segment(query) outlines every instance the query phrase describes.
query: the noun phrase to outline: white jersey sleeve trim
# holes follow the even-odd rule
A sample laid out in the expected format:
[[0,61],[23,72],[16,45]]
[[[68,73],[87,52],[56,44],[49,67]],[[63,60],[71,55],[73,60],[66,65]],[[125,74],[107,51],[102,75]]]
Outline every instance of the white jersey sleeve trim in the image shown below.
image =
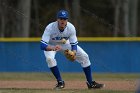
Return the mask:
[[77,45],[78,43],[78,41],[74,43],[69,43],[72,45]]
[[48,43],[42,40],[40,42],[46,45],[48,45]]

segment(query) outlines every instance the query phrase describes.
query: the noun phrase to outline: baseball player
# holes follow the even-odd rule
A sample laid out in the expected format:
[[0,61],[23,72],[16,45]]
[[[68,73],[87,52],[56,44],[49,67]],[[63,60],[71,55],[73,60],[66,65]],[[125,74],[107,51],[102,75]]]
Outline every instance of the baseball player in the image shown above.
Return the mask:
[[44,50],[44,52],[48,66],[55,77],[57,81],[57,83],[54,89],[61,89],[65,87],[65,83],[62,78],[59,71],[57,64],[57,59],[56,61],[55,56],[58,51],[64,53],[65,57],[71,61],[76,61],[81,64],[82,67],[86,77],[87,81],[87,85],[88,89],[98,89],[104,87],[104,84],[100,84],[92,80],[92,76],[91,69],[90,65],[91,65],[88,55],[79,45],[78,47],[78,42],[77,40],[75,27],[69,21],[68,23],[68,18],[69,16],[67,11],[65,10],[60,10],[57,14],[57,19],[56,21],[51,23],[46,27],[44,32],[42,36],[41,43],[41,50]]

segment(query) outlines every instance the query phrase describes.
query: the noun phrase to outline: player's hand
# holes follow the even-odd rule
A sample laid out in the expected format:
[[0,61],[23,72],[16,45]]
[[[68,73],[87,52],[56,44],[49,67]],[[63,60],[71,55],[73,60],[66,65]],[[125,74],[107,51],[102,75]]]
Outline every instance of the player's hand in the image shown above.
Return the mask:
[[67,49],[67,50],[64,51],[64,53],[67,59],[71,61],[75,61],[76,59],[76,53],[73,51]]
[[57,46],[54,46],[54,51],[59,51],[63,48],[59,45],[55,45]]

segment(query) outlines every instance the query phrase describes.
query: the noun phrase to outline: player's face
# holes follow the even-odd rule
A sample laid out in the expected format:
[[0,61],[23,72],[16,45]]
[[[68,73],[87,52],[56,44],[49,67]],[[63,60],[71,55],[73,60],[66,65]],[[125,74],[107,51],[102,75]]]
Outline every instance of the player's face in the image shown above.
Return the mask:
[[68,19],[59,18],[58,20],[57,18],[58,24],[59,29],[64,29],[67,24]]

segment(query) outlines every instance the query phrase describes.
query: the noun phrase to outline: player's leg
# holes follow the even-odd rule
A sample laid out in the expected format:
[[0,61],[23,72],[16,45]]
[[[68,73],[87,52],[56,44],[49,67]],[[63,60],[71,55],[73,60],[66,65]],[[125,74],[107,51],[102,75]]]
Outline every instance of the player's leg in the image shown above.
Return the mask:
[[65,86],[65,85],[64,81],[63,81],[58,68],[57,65],[56,58],[55,60],[56,51],[44,51],[45,57],[46,57],[46,61],[48,64],[48,66],[55,77],[58,83],[57,83],[55,88],[58,89],[64,88]]
[[100,84],[96,82],[93,80],[92,79],[92,75],[91,68],[90,64],[91,65],[88,55],[82,48],[78,46],[77,49],[76,57],[76,61],[78,61],[81,65],[85,74],[87,81],[87,85],[89,89],[94,88],[100,88],[104,87],[104,84]]

